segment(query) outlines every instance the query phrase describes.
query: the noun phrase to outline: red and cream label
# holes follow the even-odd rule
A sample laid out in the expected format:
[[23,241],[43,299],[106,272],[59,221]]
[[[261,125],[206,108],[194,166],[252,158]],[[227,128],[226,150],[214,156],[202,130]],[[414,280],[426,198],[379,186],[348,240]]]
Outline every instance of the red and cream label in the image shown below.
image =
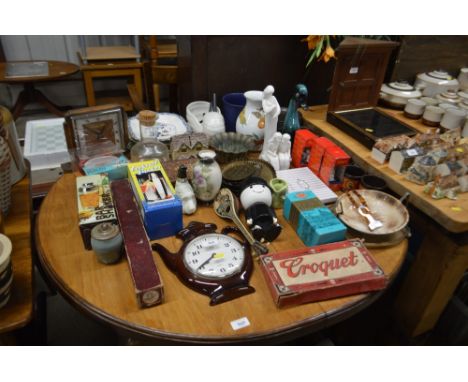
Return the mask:
[[274,260],[273,265],[281,278],[285,286],[323,281],[361,274],[373,271],[371,266],[360,252],[358,248],[352,247],[350,248],[336,249],[331,252],[312,254],[306,254],[285,259]]

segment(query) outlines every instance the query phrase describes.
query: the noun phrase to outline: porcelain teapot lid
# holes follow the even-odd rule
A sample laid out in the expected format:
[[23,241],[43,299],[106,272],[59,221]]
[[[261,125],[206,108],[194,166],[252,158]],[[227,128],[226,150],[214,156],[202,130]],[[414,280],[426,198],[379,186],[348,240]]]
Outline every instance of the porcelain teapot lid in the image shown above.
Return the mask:
[[404,80],[402,80],[398,81],[392,82],[388,84],[389,87],[396,90],[407,91],[411,91],[415,90],[413,86],[411,86],[408,82]]
[[429,76],[437,79],[446,80],[451,80],[452,78],[452,76],[447,72],[445,70],[439,69],[440,70],[436,70],[426,73]]
[[443,98],[452,100],[456,100],[459,98],[456,91],[452,89],[448,89],[447,91],[440,94],[441,98]]

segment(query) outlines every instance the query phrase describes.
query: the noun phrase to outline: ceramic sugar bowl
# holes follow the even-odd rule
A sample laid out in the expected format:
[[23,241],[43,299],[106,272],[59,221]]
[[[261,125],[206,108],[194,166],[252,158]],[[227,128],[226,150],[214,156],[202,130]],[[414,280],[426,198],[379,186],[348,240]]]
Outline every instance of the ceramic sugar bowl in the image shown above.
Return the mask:
[[95,226],[91,232],[91,246],[100,262],[106,264],[112,264],[119,261],[121,254],[123,239],[118,226],[111,223],[105,222]]
[[422,91],[423,96],[433,97],[437,94],[442,93],[450,89],[457,91],[459,88],[459,83],[457,79],[452,77],[449,73],[444,70],[436,70],[426,73],[422,73],[418,74],[414,86],[416,88]]

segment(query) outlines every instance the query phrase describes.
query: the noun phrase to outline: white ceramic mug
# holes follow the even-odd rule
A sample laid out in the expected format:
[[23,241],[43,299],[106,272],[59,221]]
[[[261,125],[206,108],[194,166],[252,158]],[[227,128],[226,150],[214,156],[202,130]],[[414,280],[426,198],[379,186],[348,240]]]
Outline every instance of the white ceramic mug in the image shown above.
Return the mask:
[[447,109],[440,123],[440,126],[446,129],[455,129],[461,127],[466,117],[466,115],[465,111],[458,109],[454,108],[451,108]]
[[443,111],[445,111],[451,108],[456,108],[458,107],[453,104],[449,103],[441,103],[437,106],[439,107],[443,109],[445,110]]
[[430,126],[438,126],[444,114],[444,109],[441,108],[436,106],[427,106],[425,109],[423,116],[423,123]]
[[415,117],[419,117],[423,115],[426,104],[425,102],[419,99],[409,99],[405,107],[404,112],[409,115]]

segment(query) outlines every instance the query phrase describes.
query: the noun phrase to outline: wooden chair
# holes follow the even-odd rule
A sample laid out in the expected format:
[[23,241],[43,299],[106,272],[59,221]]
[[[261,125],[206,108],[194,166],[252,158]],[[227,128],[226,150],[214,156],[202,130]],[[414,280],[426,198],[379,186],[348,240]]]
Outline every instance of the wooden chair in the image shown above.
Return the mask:
[[145,59],[147,65],[146,70],[146,76],[149,90],[148,93],[152,94],[153,103],[155,111],[160,111],[160,85],[169,85],[169,107],[171,112],[177,112],[177,92],[178,76],[177,53],[177,42],[173,39],[167,40],[159,39],[155,36],[144,36],[140,43],[142,50],[142,54]]

